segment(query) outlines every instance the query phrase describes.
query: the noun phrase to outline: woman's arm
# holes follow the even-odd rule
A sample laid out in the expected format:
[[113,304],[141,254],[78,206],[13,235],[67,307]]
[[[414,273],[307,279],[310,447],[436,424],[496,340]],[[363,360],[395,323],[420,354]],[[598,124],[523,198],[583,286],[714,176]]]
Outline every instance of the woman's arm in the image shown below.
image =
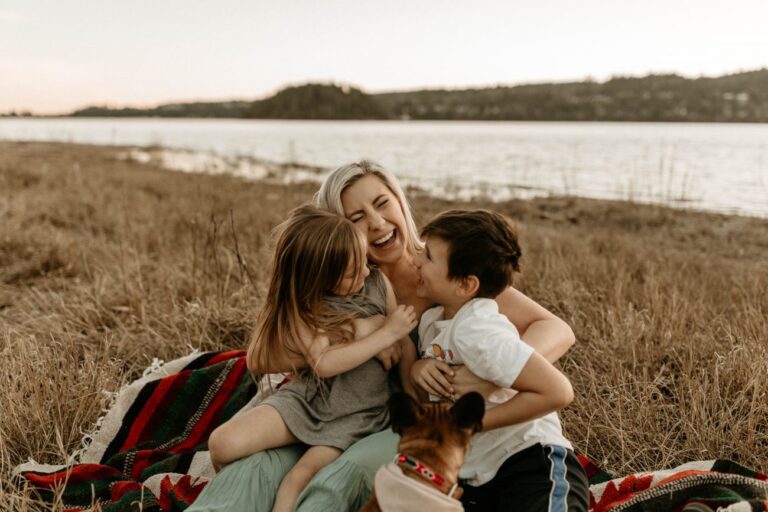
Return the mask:
[[413,364],[417,361],[418,357],[415,346],[411,340],[408,337],[401,339],[400,343],[402,347],[402,356],[398,364],[398,369],[399,375],[404,391],[413,397],[414,399],[419,400],[420,398],[415,385],[411,378],[411,369]]
[[[416,399],[419,399],[416,387],[411,379],[410,371],[412,366],[418,359],[416,348],[414,344],[411,340],[408,333],[396,344],[391,347],[397,347],[397,359],[392,362],[389,367],[382,359],[382,353],[375,355],[383,364],[387,371],[393,364],[398,364],[398,372],[404,391]],[[392,285],[386,275],[382,274],[386,287],[386,309],[388,314],[397,309],[398,306]]]
[[516,327],[522,339],[550,362],[555,362],[575,343],[575,335],[568,324],[527,296],[512,287],[509,287],[495,299],[499,306],[499,311],[507,317]]
[[534,351],[511,387],[519,392],[507,401],[493,408],[486,410],[483,420],[483,431],[491,430],[528,421],[565,407],[573,400],[573,391],[569,380],[540,355]]
[[[398,343],[390,346],[378,353],[375,356],[382,364],[385,370],[389,371],[393,366],[397,365],[402,355],[402,344]],[[386,288],[386,309],[388,313],[394,310],[397,306],[396,298],[391,283],[386,275],[382,271],[382,275]]]

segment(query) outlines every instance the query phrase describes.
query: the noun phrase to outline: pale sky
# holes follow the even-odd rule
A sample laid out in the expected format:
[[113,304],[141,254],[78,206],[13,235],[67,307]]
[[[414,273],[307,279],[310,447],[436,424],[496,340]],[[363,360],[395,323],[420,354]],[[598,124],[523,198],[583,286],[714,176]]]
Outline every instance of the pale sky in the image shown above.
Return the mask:
[[148,106],[173,101],[263,98],[286,85],[315,81],[348,83],[369,92],[423,88],[507,85],[545,81],[604,80],[614,75],[642,75],[652,72],[673,72],[689,76],[709,76],[768,67],[768,1],[764,0],[477,0],[471,1],[419,0],[0,0],[0,111],[31,110],[37,113],[57,113],[95,104]]

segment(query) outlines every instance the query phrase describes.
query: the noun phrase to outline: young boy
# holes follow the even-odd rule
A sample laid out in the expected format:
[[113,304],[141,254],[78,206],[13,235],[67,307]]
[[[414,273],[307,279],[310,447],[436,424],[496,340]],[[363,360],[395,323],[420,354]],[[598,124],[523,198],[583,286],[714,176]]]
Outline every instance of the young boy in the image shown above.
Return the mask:
[[[514,273],[519,270],[520,248],[510,222],[502,215],[487,211],[455,211],[441,213],[421,231],[427,247],[417,264],[420,280],[417,294],[440,305],[425,311],[419,325],[419,350],[421,357],[444,361],[449,364],[464,364],[474,375],[501,387],[487,399],[482,431],[475,435],[460,474],[464,491],[461,499],[467,511],[519,510],[523,511],[588,510],[588,490],[586,477],[572,450],[570,442],[563,436],[556,411],[568,405],[573,400],[573,391],[567,378],[521,340],[516,328],[499,310],[493,298],[512,284]],[[440,364],[426,364],[411,377],[429,391],[431,400],[442,394],[436,383]]]

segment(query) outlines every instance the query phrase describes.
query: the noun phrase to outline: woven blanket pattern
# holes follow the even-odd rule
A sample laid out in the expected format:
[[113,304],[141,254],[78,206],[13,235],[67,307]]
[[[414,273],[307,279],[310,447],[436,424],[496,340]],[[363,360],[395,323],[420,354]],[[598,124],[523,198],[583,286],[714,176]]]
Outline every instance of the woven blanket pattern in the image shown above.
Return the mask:
[[15,470],[44,500],[53,501],[58,493],[65,509],[74,511],[88,509],[97,502],[105,512],[129,510],[158,511],[184,510],[195,499],[214,472],[207,449],[207,440],[213,429],[230,418],[248,403],[258,389],[247,371],[243,351],[193,354],[147,370],[142,378],[123,388],[93,434],[85,441],[86,447],[67,464],[58,466],[37,464],[33,461],[20,466]]
[[768,510],[768,476],[727,460],[692,461],[672,469],[633,474],[612,480],[593,463],[581,455],[581,461],[587,472],[590,484],[590,510],[597,512],[685,511],[760,512]]
[[[247,372],[243,350],[194,354],[148,369],[142,378],[124,387],[118,394],[94,433],[84,440],[84,448],[63,465],[45,465],[31,461],[17,467],[16,472],[31,490],[47,501],[63,503],[67,511],[91,510],[95,503],[105,512],[140,510],[147,512],[175,512],[184,510],[194,501],[214,473],[207,448],[207,440],[212,430],[245,407],[259,400],[256,384]],[[676,468],[613,478],[586,456],[578,455],[590,482],[590,509],[595,512],[642,511],[690,511],[719,510],[732,512],[768,511],[768,476],[725,460],[695,461]],[[281,378],[273,376],[267,389],[277,389]]]

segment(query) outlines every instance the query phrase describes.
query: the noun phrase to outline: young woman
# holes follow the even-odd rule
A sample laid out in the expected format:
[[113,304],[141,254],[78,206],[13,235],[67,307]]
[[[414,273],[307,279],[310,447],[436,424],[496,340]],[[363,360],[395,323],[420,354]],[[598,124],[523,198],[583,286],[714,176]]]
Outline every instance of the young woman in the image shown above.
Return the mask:
[[[339,167],[327,177],[315,197],[315,203],[351,220],[368,242],[367,259],[389,278],[399,303],[413,306],[418,316],[433,304],[417,296],[418,280],[416,257],[422,247],[408,201],[395,177],[384,168],[370,161],[363,161]],[[336,510],[355,510],[368,498],[374,473],[383,464],[390,461],[396,452],[398,438],[390,429],[367,437],[353,445],[336,460],[318,473],[298,498],[297,510],[301,512]],[[229,465],[212,480],[189,511],[238,510],[269,510],[280,481],[303,453],[300,447],[292,446],[260,453]],[[525,295],[510,286],[495,298],[501,312],[514,324],[524,341],[552,363],[569,350],[575,339],[572,330],[566,323]],[[495,386],[482,382],[465,369],[453,369],[446,366],[440,372],[451,377],[452,381],[430,382],[433,386],[441,385],[457,397],[473,389],[488,394]],[[400,357],[400,345],[394,345],[375,356],[388,368],[397,363]],[[411,373],[419,375],[425,361],[416,361]],[[284,371],[286,368],[270,367],[262,371]]]

